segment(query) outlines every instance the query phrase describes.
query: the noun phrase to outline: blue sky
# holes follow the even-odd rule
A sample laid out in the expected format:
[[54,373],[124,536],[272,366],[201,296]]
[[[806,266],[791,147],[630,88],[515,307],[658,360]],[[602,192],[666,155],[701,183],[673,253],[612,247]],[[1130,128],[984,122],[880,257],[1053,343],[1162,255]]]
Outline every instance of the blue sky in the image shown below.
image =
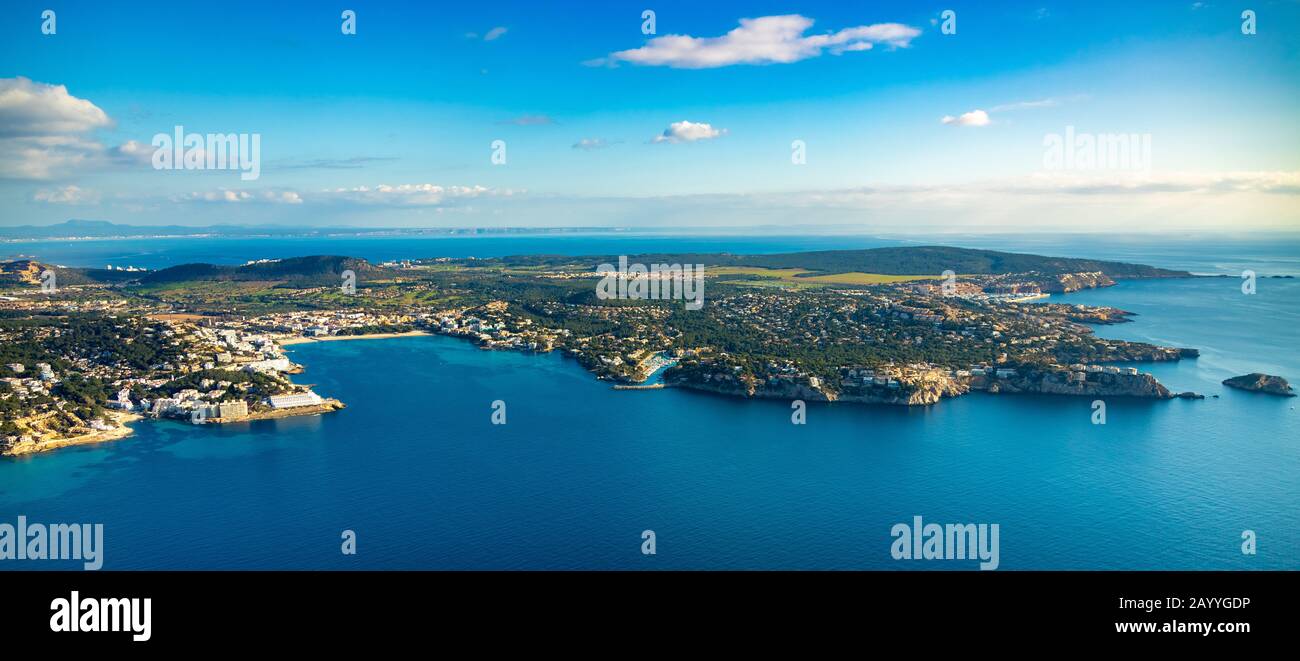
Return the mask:
[[[1242,6],[1211,2],[1076,3],[919,2],[436,2],[242,3],[42,2],[11,2],[0,30],[0,224],[13,225],[98,217],[120,223],[487,226],[846,225],[868,231],[932,230],[1289,229],[1300,229],[1300,3],[1247,2],[1256,15],[1256,34],[1242,34]],[[150,165],[151,137],[179,125],[194,133],[256,133],[261,139],[260,177],[244,182],[236,172],[156,169]],[[1069,127],[1088,135],[1150,135],[1150,167],[1049,168],[1044,165],[1045,139]],[[342,10],[356,11],[356,35],[341,34]],[[941,33],[943,10],[956,12],[956,34]],[[41,33],[45,9],[56,12],[55,35]],[[656,34],[642,34],[644,9],[654,9]],[[505,143],[505,164],[492,164],[493,141]],[[791,162],[795,140],[806,145],[804,164]]]

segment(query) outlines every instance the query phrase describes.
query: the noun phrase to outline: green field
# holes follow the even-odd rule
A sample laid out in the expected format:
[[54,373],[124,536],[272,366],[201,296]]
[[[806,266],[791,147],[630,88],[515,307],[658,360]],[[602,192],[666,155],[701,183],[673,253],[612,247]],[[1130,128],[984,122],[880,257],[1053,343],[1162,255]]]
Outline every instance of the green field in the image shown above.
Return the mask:
[[715,267],[708,269],[708,273],[715,276],[753,276],[755,280],[727,280],[732,284],[763,286],[788,286],[803,287],[837,285],[864,285],[883,284],[922,280],[936,280],[943,278],[939,275],[893,275],[853,272],[822,275],[807,275],[815,272],[800,268],[772,269],[757,267]]

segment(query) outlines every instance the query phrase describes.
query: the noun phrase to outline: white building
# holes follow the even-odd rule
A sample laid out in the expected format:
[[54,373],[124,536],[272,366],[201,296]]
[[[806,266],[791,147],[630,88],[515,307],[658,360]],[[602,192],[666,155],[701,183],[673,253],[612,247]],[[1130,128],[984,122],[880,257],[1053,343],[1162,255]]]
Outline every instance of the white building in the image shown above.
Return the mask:
[[219,406],[219,417],[223,419],[232,418],[239,418],[246,417],[248,413],[247,403],[241,400],[222,402]]
[[179,400],[172,398],[159,398],[153,401],[152,412],[155,414],[162,414],[167,413],[178,406]]
[[268,402],[273,409],[281,409],[315,405],[320,404],[323,400],[320,396],[309,390],[305,392],[291,394],[273,395],[268,398]]
[[134,405],[130,399],[130,389],[124,388],[119,390],[115,399],[109,402],[110,406],[128,411],[133,409]]
[[291,361],[287,358],[278,358],[251,362],[245,365],[243,369],[248,372],[254,372],[269,373],[289,371],[292,367]]

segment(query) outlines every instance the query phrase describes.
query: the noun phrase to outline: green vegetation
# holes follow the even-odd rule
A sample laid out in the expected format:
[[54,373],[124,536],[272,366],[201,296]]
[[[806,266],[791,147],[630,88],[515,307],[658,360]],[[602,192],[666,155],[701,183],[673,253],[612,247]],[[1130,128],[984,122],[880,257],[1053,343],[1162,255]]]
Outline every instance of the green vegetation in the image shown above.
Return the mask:
[[415,330],[414,326],[407,324],[372,324],[368,325],[350,327],[339,330],[337,335],[344,336],[352,336],[395,333],[406,333]]
[[203,384],[209,381],[213,383],[228,382],[232,385],[222,397],[220,401],[229,401],[237,399],[256,400],[272,395],[289,392],[293,389],[285,380],[265,374],[240,370],[204,369],[172,380],[154,389],[151,395],[170,397],[183,390],[190,389],[204,391],[212,388],[204,388]]
[[[703,264],[707,267],[756,267],[768,269],[802,269],[827,274],[858,273],[891,275],[940,274],[948,270],[958,273],[979,275],[1034,272],[1046,274],[1101,272],[1115,278],[1188,276],[1187,272],[1166,270],[1142,265],[1094,260],[1053,257],[941,246],[917,246],[757,255],[739,255],[710,253],[646,254],[628,256],[628,263]],[[542,265],[557,266],[570,265],[590,269],[601,263],[617,263],[617,257],[603,256],[579,257],[532,255],[474,261],[480,264],[499,264],[513,267]]]
[[247,264],[240,266],[227,266],[207,264],[185,264],[150,273],[141,278],[142,284],[152,284],[201,281],[273,281],[292,282],[299,286],[338,286],[345,271],[352,271],[359,280],[381,270],[365,260],[340,256],[308,256]]
[[772,269],[761,267],[738,267],[733,266],[709,268],[707,274],[720,277],[721,281],[736,284],[761,286],[786,285],[799,287],[817,285],[871,285],[922,280],[934,280],[941,279],[942,275],[894,275],[875,273],[852,272],[825,274],[800,268]]
[[[70,357],[79,356],[93,357],[94,363],[107,366],[118,365],[141,370],[181,357],[181,352],[164,337],[163,326],[138,317],[105,316],[94,314],[64,316],[40,315],[0,318],[0,331],[8,340],[0,344],[0,365],[22,363],[28,375],[38,362],[48,363],[58,372],[73,366]],[[4,376],[19,376],[7,367],[0,367]]]

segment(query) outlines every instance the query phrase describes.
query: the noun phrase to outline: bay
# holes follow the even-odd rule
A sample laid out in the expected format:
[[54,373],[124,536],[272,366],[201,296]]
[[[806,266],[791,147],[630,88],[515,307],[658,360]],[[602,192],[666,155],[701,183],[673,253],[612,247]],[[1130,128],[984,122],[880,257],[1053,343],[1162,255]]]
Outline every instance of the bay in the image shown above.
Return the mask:
[[[740,400],[680,390],[614,391],[562,356],[491,352],[442,336],[297,345],[292,356],[309,368],[298,379],[348,403],[347,410],[326,416],[204,428],[171,422],[137,423],[133,438],[0,462],[0,520],[105,523],[106,569],[425,569],[661,569],[665,568],[974,569],[974,563],[892,560],[890,527],[920,514],[929,523],[999,523],[1001,569],[1251,569],[1300,567],[1300,430],[1294,400],[1231,390],[1218,381],[1250,370],[1300,377],[1295,341],[1300,317],[1300,287],[1294,279],[1261,279],[1255,296],[1244,296],[1235,277],[1131,282],[1050,299],[1122,307],[1138,313],[1133,323],[1098,327],[1099,335],[1200,348],[1201,359],[1144,366],[1173,389],[1205,392],[1206,400],[1108,400],[1107,425],[1093,425],[1089,399],[975,394],[923,408],[832,404],[810,405],[807,425],[791,425],[789,402]],[[0,563],[0,569],[66,568],[77,563]],[[342,531],[356,531],[358,554],[340,553]],[[1240,552],[1244,529],[1258,535],[1258,555]],[[495,399],[507,404],[507,425],[490,424]],[[643,530],[656,531],[657,554],[641,554]],[[1286,258],[1261,246],[1255,264]],[[581,255],[601,250],[575,244]]]

